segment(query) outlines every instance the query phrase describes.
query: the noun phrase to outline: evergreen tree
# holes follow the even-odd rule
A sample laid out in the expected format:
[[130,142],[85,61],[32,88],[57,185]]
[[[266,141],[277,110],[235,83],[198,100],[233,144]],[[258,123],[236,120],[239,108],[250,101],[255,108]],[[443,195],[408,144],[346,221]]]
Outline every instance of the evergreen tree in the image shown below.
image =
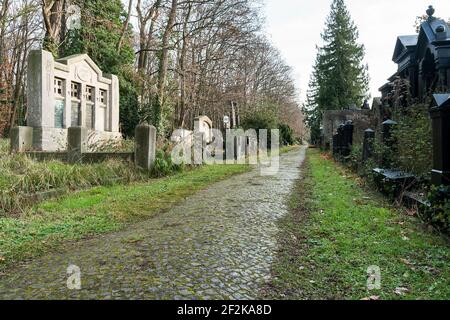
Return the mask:
[[363,45],[358,43],[358,31],[343,0],[333,0],[331,7],[331,11],[327,19],[325,29],[321,36],[324,43],[323,46],[319,47],[308,92],[308,99],[305,106],[306,121],[311,130],[312,136],[319,133],[320,124],[322,116],[323,110],[333,110],[346,109],[353,105],[361,106],[365,98],[368,98],[369,79],[368,74],[368,67],[364,63],[365,50]]
[[306,102],[305,103],[302,110],[304,117],[304,121],[310,129],[310,133],[312,142],[314,145],[318,140],[320,136],[320,125],[322,117],[322,112],[319,110],[316,102],[317,100],[318,89],[316,75],[314,71],[312,72],[309,83],[309,88],[307,92]]
[[[126,18],[124,11],[123,3],[119,0],[109,0],[105,1],[89,0],[79,1],[74,1],[81,9],[81,26],[79,29],[69,30],[67,36],[66,40],[63,44],[62,52],[64,56],[81,53],[87,53],[98,65],[102,71],[118,75],[120,86],[120,120],[122,131],[126,136],[133,136],[135,126],[139,123],[138,109],[138,103],[136,83],[136,74],[134,71],[134,63],[135,59],[134,52],[132,45],[132,31],[130,27],[123,38],[121,36],[124,22]],[[118,51],[118,42],[122,41],[120,49]]]
[[358,43],[358,30],[351,18],[343,0],[334,0],[331,6],[331,12],[327,20],[326,27],[322,35],[324,45],[320,48],[319,53],[317,76],[319,90],[320,88],[318,99],[319,108],[326,109],[342,109],[351,106],[352,104],[361,105],[367,94],[369,83],[368,85],[367,65],[363,64],[365,52],[364,46]]

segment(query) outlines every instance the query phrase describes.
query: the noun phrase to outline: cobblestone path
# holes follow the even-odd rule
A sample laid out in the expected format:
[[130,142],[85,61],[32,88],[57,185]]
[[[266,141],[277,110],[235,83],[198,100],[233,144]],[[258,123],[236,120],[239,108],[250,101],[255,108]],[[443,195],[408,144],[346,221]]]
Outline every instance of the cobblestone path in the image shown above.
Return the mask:
[[[258,169],[218,183],[188,198],[171,209],[153,218],[130,227],[124,231],[69,244],[60,252],[54,252],[8,271],[0,280],[0,299],[199,299],[252,299],[257,297],[261,287],[270,276],[270,267],[276,249],[277,219],[287,212],[286,199],[292,189],[294,180],[298,177],[299,167],[305,156],[304,148],[281,155],[279,174],[272,176],[261,176]],[[69,290],[66,286],[68,265],[77,265],[81,271],[81,290]]]

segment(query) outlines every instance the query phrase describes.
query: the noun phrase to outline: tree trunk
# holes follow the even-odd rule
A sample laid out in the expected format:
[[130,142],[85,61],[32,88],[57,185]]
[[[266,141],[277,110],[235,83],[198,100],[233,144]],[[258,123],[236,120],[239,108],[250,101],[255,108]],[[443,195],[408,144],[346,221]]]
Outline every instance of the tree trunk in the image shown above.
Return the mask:
[[172,0],[172,3],[167,24],[163,35],[162,42],[162,48],[160,61],[159,66],[158,93],[158,102],[155,108],[155,125],[159,131],[161,131],[162,119],[162,112],[164,107],[165,99],[165,95],[164,97],[166,83],[167,73],[169,58],[169,42],[175,22],[178,4],[178,0]]
[[62,0],[42,0],[42,11],[44,23],[46,31],[44,42],[44,49],[52,52],[54,56],[58,56],[58,51],[60,40],[60,35],[62,28],[62,21],[64,1]]

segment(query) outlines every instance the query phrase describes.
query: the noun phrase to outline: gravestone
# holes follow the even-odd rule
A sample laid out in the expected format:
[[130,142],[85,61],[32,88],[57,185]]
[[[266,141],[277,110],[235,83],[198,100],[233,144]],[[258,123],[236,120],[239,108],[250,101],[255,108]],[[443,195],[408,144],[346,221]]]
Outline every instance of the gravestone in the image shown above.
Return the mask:
[[370,129],[365,130],[364,135],[363,146],[362,161],[364,162],[371,158],[373,155],[374,151],[375,131],[369,128]]
[[351,120],[349,120],[344,124],[343,131],[343,139],[342,154],[344,157],[348,157],[350,155],[352,146],[353,144],[353,136],[354,126]]
[[433,142],[433,159],[432,182],[435,185],[450,185],[450,94],[433,94],[434,99],[432,108],[430,109],[430,113],[432,120]]
[[136,167],[141,168],[148,171],[152,169],[154,163],[156,158],[156,127],[146,124],[141,124],[136,127],[135,132],[135,163]]
[[27,126],[33,128],[32,149],[38,151],[55,151],[66,150],[68,141],[67,142],[68,127],[82,127],[86,129],[92,144],[115,141],[121,139],[119,131],[119,82],[117,76],[109,74],[104,74],[87,54],[78,54],[55,60],[50,52],[43,50],[32,50],[28,58],[27,97],[28,101],[28,113]]

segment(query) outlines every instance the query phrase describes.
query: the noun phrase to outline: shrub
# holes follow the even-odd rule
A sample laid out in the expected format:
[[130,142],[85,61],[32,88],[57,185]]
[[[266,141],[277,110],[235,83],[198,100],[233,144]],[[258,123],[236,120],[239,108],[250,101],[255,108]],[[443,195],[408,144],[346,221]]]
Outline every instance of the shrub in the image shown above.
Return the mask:
[[348,158],[348,165],[352,170],[360,172],[362,161],[362,144],[353,144],[351,148],[350,156]]
[[392,133],[393,138],[396,142],[396,148],[395,152],[392,156],[394,166],[399,169],[414,174],[424,180],[429,180],[432,167],[432,136],[431,121],[428,110],[428,104],[414,104],[393,113],[394,118],[397,123]]
[[270,129],[277,128],[277,122],[275,118],[269,113],[260,112],[256,112],[256,113],[250,115],[246,115],[246,116],[241,123],[242,126],[245,130],[250,129],[255,129],[258,133],[259,129]]
[[171,155],[169,151],[169,147],[167,146],[161,150],[158,150],[155,157],[155,162],[151,174],[152,176],[157,178],[167,176],[177,172],[182,172],[184,169],[184,165],[178,165],[173,163]]
[[428,195],[428,200],[431,206],[425,210],[422,218],[426,221],[434,225],[438,228],[445,233],[450,234],[450,186],[441,186],[439,187],[432,187]]
[[293,130],[291,129],[289,125],[285,124],[280,124],[278,128],[280,131],[280,141],[281,145],[292,145],[295,143],[294,134]]

